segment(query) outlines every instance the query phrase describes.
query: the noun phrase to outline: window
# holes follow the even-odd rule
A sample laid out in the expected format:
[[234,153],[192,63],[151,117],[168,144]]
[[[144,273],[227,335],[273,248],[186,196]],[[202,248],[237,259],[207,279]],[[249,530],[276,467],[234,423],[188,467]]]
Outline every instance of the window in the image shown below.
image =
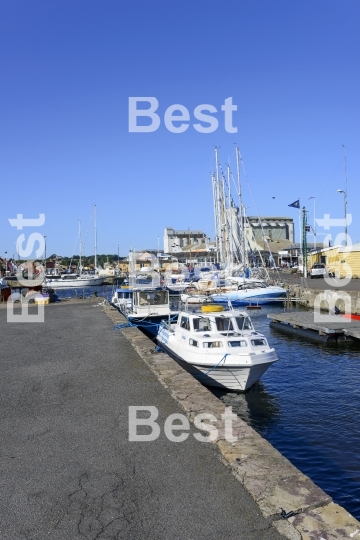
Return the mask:
[[267,344],[265,339],[261,339],[257,338],[259,339],[252,339],[251,342],[253,346],[263,346]]
[[141,291],[139,294],[139,305],[143,306],[144,305],[160,305],[167,304],[168,302],[168,291],[165,291],[159,290],[157,291]]
[[199,345],[198,346],[198,341],[191,339],[189,339],[189,344],[192,346],[198,347]]
[[182,316],[181,320],[180,325],[181,328],[186,330],[190,330],[190,325],[189,318],[185,316]]
[[245,347],[247,346],[247,342],[245,340],[242,340],[238,341],[228,341],[228,345],[231,347]]
[[235,318],[239,329],[240,331],[245,330],[252,330],[253,328],[252,324],[249,317],[244,316],[240,316]]
[[193,319],[193,325],[194,331],[199,332],[211,331],[211,324],[209,319],[205,317],[204,317],[199,318],[197,317]]
[[203,345],[204,348],[221,348],[223,345],[221,341],[215,341],[213,342],[204,342]]
[[233,325],[231,319],[226,317],[216,317],[215,319],[217,330],[221,332],[222,331],[233,331]]

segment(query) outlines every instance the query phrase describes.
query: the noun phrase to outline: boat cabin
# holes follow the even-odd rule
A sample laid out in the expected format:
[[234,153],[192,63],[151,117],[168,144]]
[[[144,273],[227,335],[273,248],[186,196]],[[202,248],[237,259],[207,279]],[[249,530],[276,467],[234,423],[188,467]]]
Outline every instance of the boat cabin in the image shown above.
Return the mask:
[[147,316],[151,314],[152,315],[166,315],[170,312],[169,303],[169,293],[167,290],[159,289],[138,290],[133,292],[133,304],[132,309],[134,314]]
[[212,313],[208,315],[204,314],[191,314],[184,312],[180,315],[177,323],[180,328],[198,333],[213,333],[220,334],[227,337],[232,336],[239,336],[245,334],[243,333],[251,334],[254,330],[252,323],[249,316],[244,312],[234,311],[231,313]]

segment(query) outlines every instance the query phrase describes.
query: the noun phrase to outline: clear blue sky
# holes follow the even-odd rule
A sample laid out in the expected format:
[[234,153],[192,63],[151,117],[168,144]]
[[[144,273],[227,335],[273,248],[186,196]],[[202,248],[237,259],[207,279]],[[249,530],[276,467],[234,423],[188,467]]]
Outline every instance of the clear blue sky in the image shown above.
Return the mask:
[[[37,231],[47,236],[48,253],[72,255],[80,217],[85,233],[94,202],[98,209],[98,253],[116,253],[118,244],[124,256],[132,245],[136,249],[156,247],[158,235],[162,246],[163,227],[204,229],[212,238],[214,234],[210,173],[214,170],[213,148],[220,145],[220,162],[235,165],[234,142],[240,149],[260,214],[293,216],[297,226],[297,211],[287,206],[299,197],[308,206],[313,220],[311,195],[316,197],[317,216],[327,213],[339,219],[343,214],[343,198],[336,190],[344,187],[344,155],[342,145],[346,145],[349,201],[348,209],[353,215],[353,223],[348,229],[353,242],[360,240],[360,221],[358,208],[360,168],[360,73],[360,4],[359,0],[240,0],[216,2],[210,0],[177,2],[138,0],[126,1],[112,0],[0,0],[0,169],[2,190],[0,256],[14,254],[17,235]],[[170,133],[163,124],[164,109],[179,102],[190,110],[192,125],[194,107],[207,102],[219,109],[229,95],[238,107],[233,119],[239,133],[226,133],[222,113],[217,114],[219,128],[211,134],[198,133],[192,126],[183,134]],[[161,127],[154,133],[128,133],[128,97],[151,96],[158,98]],[[29,218],[45,212],[46,222],[42,228],[17,231],[7,221],[20,213]],[[256,213],[247,188],[244,184],[245,201],[251,215]],[[93,253],[92,239],[87,240],[86,254]],[[342,229],[333,228],[333,238]]]

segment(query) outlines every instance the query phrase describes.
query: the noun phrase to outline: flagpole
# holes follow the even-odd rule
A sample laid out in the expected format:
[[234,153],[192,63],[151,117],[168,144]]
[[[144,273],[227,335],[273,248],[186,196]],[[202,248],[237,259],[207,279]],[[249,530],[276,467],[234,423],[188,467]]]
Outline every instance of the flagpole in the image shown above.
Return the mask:
[[[302,232],[301,213],[300,202],[300,198],[298,198],[298,200],[293,203],[288,205],[289,207],[298,208],[299,212],[299,238],[300,254],[302,251],[301,252],[302,246]],[[299,255],[298,257],[298,265],[299,263]]]
[[[302,253],[302,232],[301,215],[301,210],[299,206],[299,215],[298,213],[299,219],[299,252]],[[302,264],[304,264],[304,261],[302,261]]]

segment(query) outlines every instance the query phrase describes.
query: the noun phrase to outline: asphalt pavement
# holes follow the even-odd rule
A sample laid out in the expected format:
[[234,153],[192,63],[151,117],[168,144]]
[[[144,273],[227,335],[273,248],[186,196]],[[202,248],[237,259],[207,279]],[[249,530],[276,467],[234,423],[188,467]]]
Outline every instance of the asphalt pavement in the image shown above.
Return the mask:
[[[185,540],[210,539],[278,540],[282,538],[262,516],[256,504],[242,486],[219,460],[214,445],[197,441],[192,435],[184,442],[170,442],[163,433],[164,420],[171,414],[183,412],[120,332],[113,330],[111,321],[95,301],[50,305],[45,308],[45,323],[7,323],[5,308],[0,310],[1,357],[0,402],[1,409],[0,494],[0,538],[6,540],[44,540],[177,539]],[[159,410],[160,437],[152,442],[129,442],[128,437],[128,407],[155,405]],[[154,347],[149,340],[149,350]]]
[[349,280],[333,278],[328,278],[326,281],[322,278],[315,278],[311,279],[310,277],[304,278],[299,274],[295,273],[288,273],[288,272],[279,270],[279,273],[272,271],[269,272],[270,278],[277,280],[290,285],[300,285],[304,288],[319,290],[327,290],[331,289],[357,292],[360,291],[360,278],[353,278]]

